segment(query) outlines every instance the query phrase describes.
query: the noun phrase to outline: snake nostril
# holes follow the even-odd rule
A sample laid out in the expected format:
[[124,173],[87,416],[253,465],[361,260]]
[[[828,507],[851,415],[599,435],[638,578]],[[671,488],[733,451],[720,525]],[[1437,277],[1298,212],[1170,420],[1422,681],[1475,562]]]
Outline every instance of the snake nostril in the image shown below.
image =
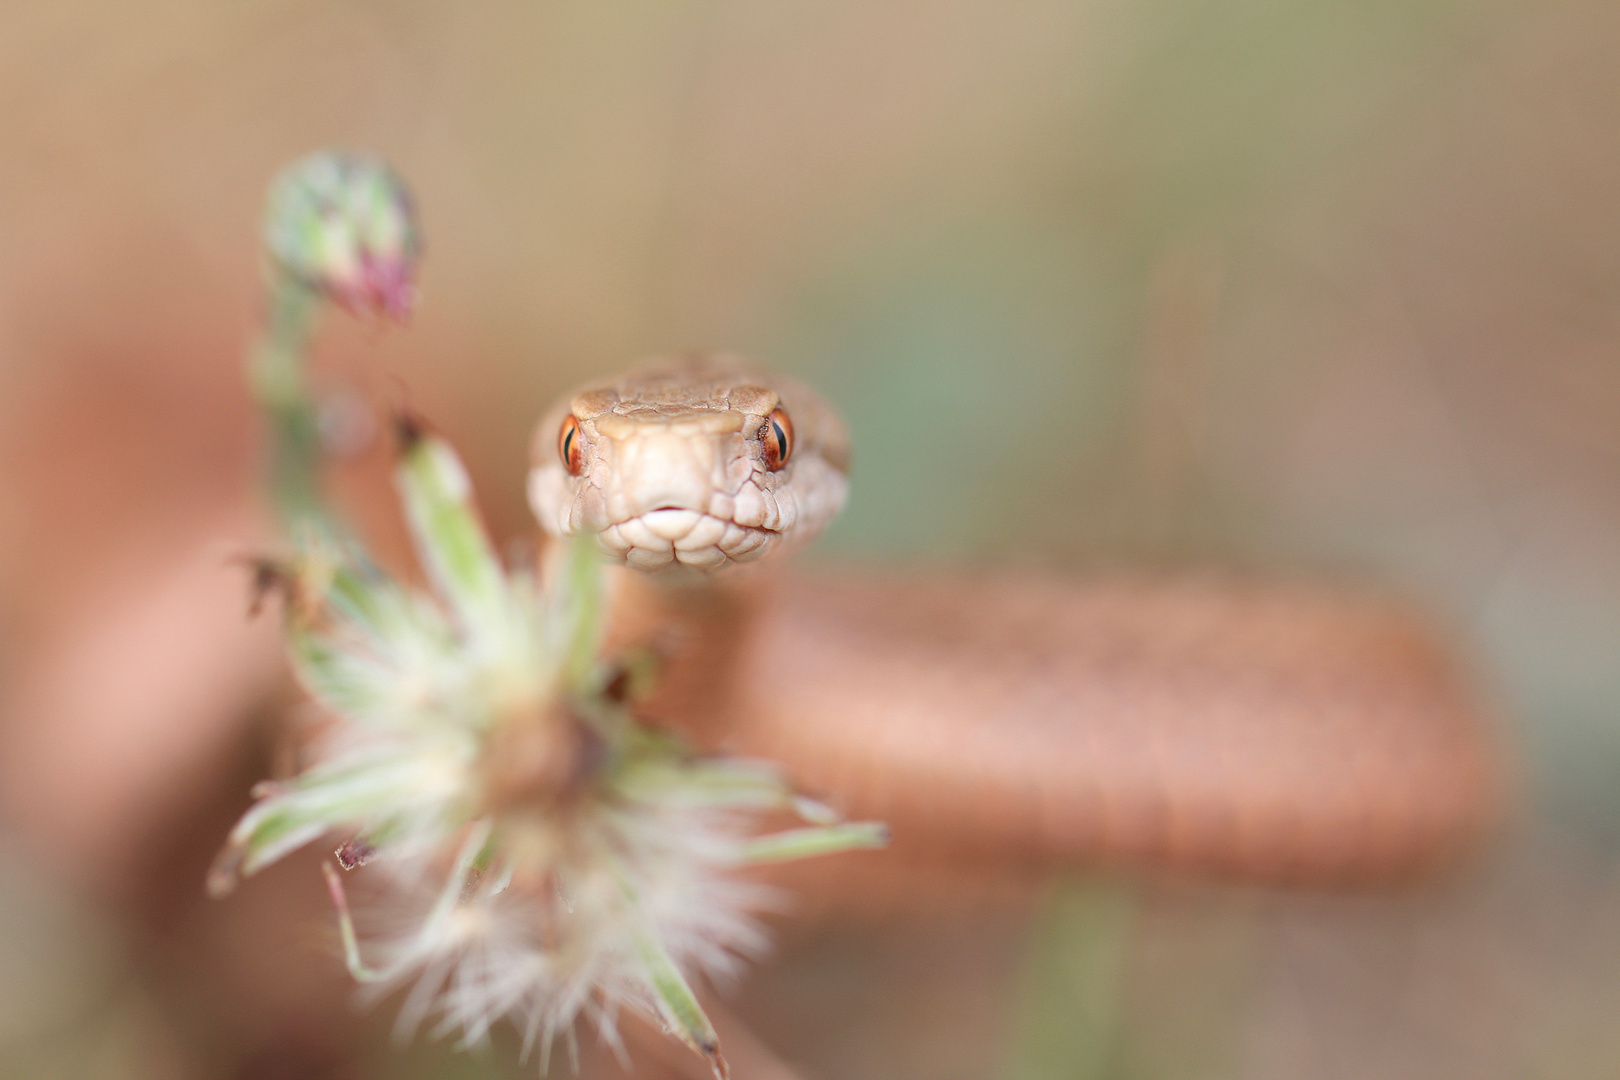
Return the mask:
[[687,508],[671,504],[666,504],[655,508],[652,512],[655,513],[663,511],[675,511],[687,509]]

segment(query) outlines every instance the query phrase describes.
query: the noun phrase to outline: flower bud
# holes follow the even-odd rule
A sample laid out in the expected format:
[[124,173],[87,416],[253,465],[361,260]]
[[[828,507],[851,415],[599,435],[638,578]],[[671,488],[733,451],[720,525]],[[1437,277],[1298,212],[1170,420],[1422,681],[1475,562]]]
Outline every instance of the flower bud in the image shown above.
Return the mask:
[[377,158],[323,151],[297,161],[279,174],[270,187],[263,238],[275,268],[356,314],[379,312],[398,321],[407,317],[415,297],[414,281],[420,248],[419,233],[411,197],[397,174]]

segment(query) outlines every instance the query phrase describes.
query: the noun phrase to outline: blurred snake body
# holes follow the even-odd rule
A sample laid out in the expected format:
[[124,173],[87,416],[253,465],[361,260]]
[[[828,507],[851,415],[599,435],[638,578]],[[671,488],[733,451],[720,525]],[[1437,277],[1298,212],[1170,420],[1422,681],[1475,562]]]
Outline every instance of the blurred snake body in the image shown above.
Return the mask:
[[615,609],[621,636],[648,638],[676,629],[677,647],[648,709],[703,741],[781,761],[798,784],[858,815],[888,818],[899,857],[1112,859],[1271,881],[1363,883],[1402,875],[1456,855],[1491,821],[1499,787],[1495,751],[1468,683],[1434,633],[1403,606],[1344,589],[1219,573],[1074,577],[1015,572],[785,574],[759,569],[714,573],[802,543],[823,529],[845,501],[850,443],[837,413],[810,389],[721,356],[661,360],[562,400],[537,428],[529,492],[538,520],[553,535],[593,534],[610,560],[654,574],[628,574]]

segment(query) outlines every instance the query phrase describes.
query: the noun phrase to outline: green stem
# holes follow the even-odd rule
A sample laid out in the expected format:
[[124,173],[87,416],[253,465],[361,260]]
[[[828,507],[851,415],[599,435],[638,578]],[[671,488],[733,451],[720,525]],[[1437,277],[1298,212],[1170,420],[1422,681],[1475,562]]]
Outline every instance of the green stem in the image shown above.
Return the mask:
[[324,861],[321,865],[331,899],[338,915],[340,933],[346,965],[351,975],[358,983],[373,983],[382,981],[391,976],[389,972],[369,967],[361,958],[356,934],[345,891],[337,870]]
[[1000,1075],[1003,1080],[1107,1080],[1126,1071],[1121,1057],[1123,1026],[1123,985],[1136,923],[1136,896],[1129,887],[1106,882],[1058,881],[1031,930],[1026,959],[1014,1005],[1007,1057]]
[[312,528],[320,533],[335,535],[337,530],[322,499],[320,480],[321,446],[315,407],[305,369],[310,343],[325,302],[320,293],[282,273],[273,272],[268,291],[268,308],[264,332],[249,355],[249,385],[270,430],[271,450],[266,481],[274,507],[285,531],[295,536]]

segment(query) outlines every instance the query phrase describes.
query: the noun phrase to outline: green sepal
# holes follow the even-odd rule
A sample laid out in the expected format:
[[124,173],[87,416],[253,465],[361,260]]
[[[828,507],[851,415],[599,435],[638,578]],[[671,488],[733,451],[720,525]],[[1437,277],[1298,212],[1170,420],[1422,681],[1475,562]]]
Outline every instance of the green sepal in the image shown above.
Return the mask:
[[475,640],[502,632],[510,619],[506,576],[473,502],[471,485],[461,461],[447,442],[404,425],[406,443],[396,476],[417,554],[435,588],[448,604],[463,632]]
[[679,969],[667,952],[651,935],[643,933],[637,941],[639,957],[661,1019],[667,1030],[709,1061],[717,1080],[728,1080],[729,1066],[721,1051],[717,1033]]
[[604,603],[605,590],[602,575],[601,556],[593,541],[584,537],[575,537],[565,541],[560,570],[553,585],[549,623],[556,629],[563,662],[562,671],[563,685],[573,690],[586,688],[597,668],[605,630]]
[[793,829],[756,838],[743,844],[738,855],[738,862],[749,864],[780,862],[845,851],[883,848],[889,844],[890,830],[886,824],[875,822],[854,822],[842,824]]
[[745,809],[775,809],[792,805],[792,795],[776,771],[767,765],[740,761],[702,760],[688,763],[666,757],[643,757],[628,763],[613,784],[618,793],[631,800],[684,806]]

